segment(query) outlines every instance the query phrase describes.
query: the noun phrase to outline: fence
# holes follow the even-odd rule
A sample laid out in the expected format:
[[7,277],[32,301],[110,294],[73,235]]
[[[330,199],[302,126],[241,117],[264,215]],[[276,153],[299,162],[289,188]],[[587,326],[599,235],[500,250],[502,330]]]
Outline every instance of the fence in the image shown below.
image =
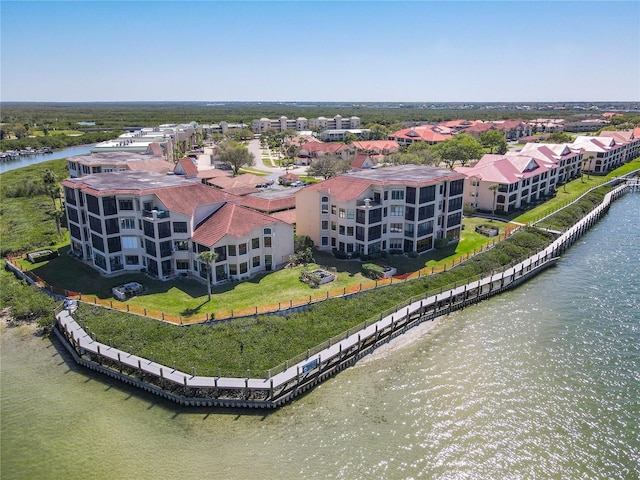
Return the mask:
[[176,315],[115,300],[103,299],[96,296],[59,288],[47,283],[18,260],[26,259],[26,252],[8,255],[6,261],[41,288],[59,297],[68,297],[86,303],[146,317],[178,325],[185,325],[210,322],[227,321],[234,319],[259,315],[274,314],[312,305],[333,298],[339,298],[399,283],[417,279],[427,275],[431,275],[443,272],[491,248],[497,243],[507,238],[519,227],[507,225],[504,233],[496,237],[490,242],[473,251],[455,258],[441,265],[423,268],[417,271],[388,278],[363,282],[354,285],[329,290],[322,293],[313,293],[308,296],[286,300],[281,302],[250,307],[219,310],[214,312],[197,315]]

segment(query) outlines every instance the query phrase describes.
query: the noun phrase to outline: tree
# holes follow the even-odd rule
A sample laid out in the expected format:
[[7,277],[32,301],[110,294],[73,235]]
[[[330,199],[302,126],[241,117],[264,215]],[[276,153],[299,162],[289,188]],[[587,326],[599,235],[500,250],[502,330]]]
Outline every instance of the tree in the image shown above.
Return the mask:
[[345,173],[351,169],[350,163],[340,157],[332,155],[325,155],[316,159],[315,159],[308,169],[308,174],[311,176],[321,176],[325,179],[333,177],[341,173]]
[[434,166],[439,165],[441,161],[440,157],[434,148],[434,147],[424,142],[414,142],[406,148],[406,153],[414,155],[419,159],[419,164]]
[[344,143],[348,145],[354,143],[352,142],[358,141],[358,136],[351,132],[346,132],[344,136]]
[[494,184],[487,188],[493,192],[492,217],[493,216],[495,215],[496,201],[497,190],[499,189],[499,185],[498,184]]
[[240,168],[254,165],[255,159],[254,155],[250,152],[247,147],[236,142],[232,142],[227,145],[222,145],[222,151],[219,157],[219,161],[229,164],[233,168],[234,176],[238,175]]
[[249,140],[253,138],[254,136],[252,131],[248,129],[237,129],[239,130],[234,130],[230,132],[229,133],[230,138],[231,138],[235,141],[239,142]]
[[456,162],[460,162],[463,167],[470,161],[474,159],[479,159],[483,153],[483,149],[479,142],[468,134],[461,133],[454,136],[450,139],[435,145],[434,150],[442,159],[449,168],[452,170]]
[[[583,157],[581,171],[581,177],[583,177],[586,166],[586,165],[591,163],[595,157],[592,155],[586,158]],[[589,170],[587,170],[587,175],[589,181],[590,179]]]
[[555,144],[566,143],[573,143],[573,137],[569,133],[565,132],[554,132],[545,139],[545,143],[551,143]]
[[503,133],[498,130],[489,130],[479,135],[479,141],[482,146],[490,149],[490,153],[494,153],[494,149],[504,146],[505,148],[507,144],[505,139]]
[[218,254],[214,252],[210,251],[203,251],[197,255],[198,260],[203,264],[207,272],[208,301],[212,300],[211,299],[211,279],[212,263],[218,260]]
[[44,185],[44,190],[52,199],[54,209],[56,208],[56,204],[55,200],[60,198],[60,193],[61,189],[58,180],[57,176],[53,170],[48,168],[42,171],[42,178]]

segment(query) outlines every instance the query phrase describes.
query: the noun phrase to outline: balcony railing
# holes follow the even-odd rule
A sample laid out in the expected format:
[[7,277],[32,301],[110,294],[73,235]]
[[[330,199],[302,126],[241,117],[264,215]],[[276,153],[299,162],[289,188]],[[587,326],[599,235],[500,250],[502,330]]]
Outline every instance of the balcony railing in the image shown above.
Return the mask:
[[153,209],[154,210],[143,210],[143,217],[146,219],[165,219],[170,217],[169,212],[169,211]]

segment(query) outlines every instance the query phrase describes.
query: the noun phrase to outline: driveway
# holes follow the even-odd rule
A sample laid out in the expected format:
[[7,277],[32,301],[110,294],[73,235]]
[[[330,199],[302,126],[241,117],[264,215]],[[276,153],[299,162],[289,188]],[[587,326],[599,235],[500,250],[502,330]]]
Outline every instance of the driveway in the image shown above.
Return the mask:
[[[254,139],[249,141],[248,146],[249,151],[253,154],[256,160],[255,165],[257,169],[271,172],[268,178],[277,181],[278,177],[285,174],[285,169],[281,167],[275,166],[268,161],[270,160],[263,160],[262,155],[262,151],[260,148],[260,143],[259,139]],[[288,172],[301,176],[306,176],[307,172],[307,166],[288,168]]]

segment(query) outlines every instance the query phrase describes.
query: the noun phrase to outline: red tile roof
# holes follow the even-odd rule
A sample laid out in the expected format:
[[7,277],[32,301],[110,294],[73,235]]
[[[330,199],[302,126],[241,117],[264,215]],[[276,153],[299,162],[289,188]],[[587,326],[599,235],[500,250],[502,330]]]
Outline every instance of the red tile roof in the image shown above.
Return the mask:
[[358,150],[367,150],[379,152],[383,152],[398,151],[399,145],[396,141],[392,140],[373,140],[369,141],[356,141],[351,144]]
[[441,142],[451,138],[451,134],[443,134],[437,131],[437,126],[429,125],[423,125],[400,130],[389,135],[390,139],[405,139],[415,141],[437,142]]
[[192,240],[202,245],[209,247],[213,246],[224,237],[228,235],[237,238],[242,238],[248,236],[254,228],[264,227],[279,222],[279,220],[232,203],[226,203],[195,228]]
[[233,196],[202,184],[197,183],[187,185],[158,189],[153,192],[158,198],[169,210],[174,211],[190,216],[192,216],[196,208],[201,205],[213,204],[235,199]]
[[310,191],[316,191],[329,194],[338,201],[347,201],[357,198],[365,192],[373,182],[369,180],[343,176],[342,175],[308,186],[303,190]]
[[303,154],[306,152],[310,155],[320,153],[331,154],[335,154],[340,153],[345,150],[349,149],[349,145],[334,143],[312,142],[314,143],[309,142],[300,147],[299,152]]
[[236,177],[221,176],[208,179],[208,183],[221,189],[228,190],[241,187],[245,188],[247,187],[254,188],[256,185],[263,184],[267,181],[262,177],[251,174],[243,174]]
[[[545,172],[551,169],[553,165],[541,161],[530,156],[518,155],[507,156],[491,154],[486,154],[474,167],[458,167],[454,169],[457,172],[462,173],[468,177],[475,177],[488,182],[493,182],[507,184],[515,183],[524,178],[528,178]],[[535,168],[526,169],[531,166]]]
[[275,212],[269,215],[281,221],[292,225],[296,225],[296,209],[291,209],[289,210]]
[[350,165],[351,165],[351,167],[355,169],[360,169],[364,166],[368,159],[371,163],[373,163],[368,154],[364,153],[358,153],[354,158]]
[[184,172],[185,175],[189,177],[198,175],[198,169],[192,158],[184,157],[177,162],[174,172],[178,173]]
[[239,202],[243,206],[266,213],[271,214],[274,212],[284,210],[295,208],[295,195],[291,194],[292,195],[274,198],[268,198],[252,195],[248,195],[241,198]]
[[280,179],[296,181],[300,179],[301,178],[297,175],[290,172],[287,173],[279,177]]

